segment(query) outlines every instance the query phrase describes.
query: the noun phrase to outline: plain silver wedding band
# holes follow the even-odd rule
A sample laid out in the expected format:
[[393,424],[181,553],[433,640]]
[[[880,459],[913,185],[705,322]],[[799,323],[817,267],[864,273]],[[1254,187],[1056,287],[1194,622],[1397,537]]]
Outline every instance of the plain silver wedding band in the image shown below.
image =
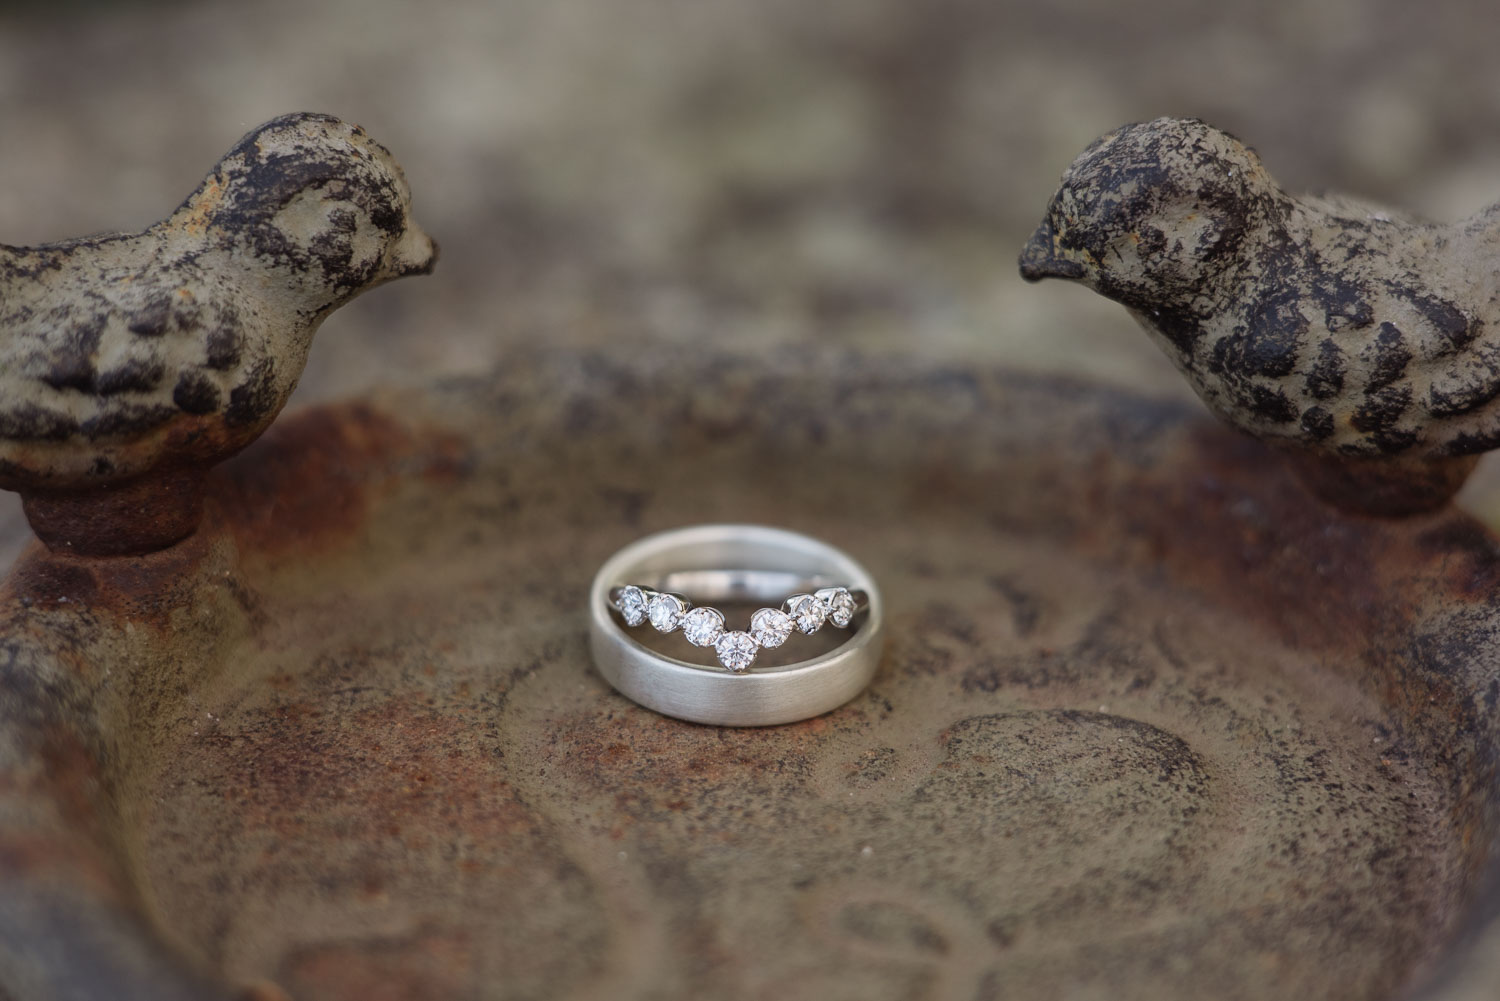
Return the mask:
[[[698,723],[731,726],[759,726],[789,723],[826,713],[850,700],[868,685],[879,662],[883,638],[883,607],[878,588],[868,572],[847,554],[819,540],[787,530],[755,525],[702,525],[658,533],[626,546],[604,563],[593,580],[589,598],[591,649],[596,667],[617,691],[639,704],[663,714]],[[749,572],[740,576],[753,580],[756,571],[781,584],[788,577],[837,580],[866,593],[867,607],[845,643],[819,656],[780,667],[759,668],[739,675],[687,662],[651,650],[632,637],[610,611],[610,590],[627,582],[670,579],[679,575],[730,568]]]

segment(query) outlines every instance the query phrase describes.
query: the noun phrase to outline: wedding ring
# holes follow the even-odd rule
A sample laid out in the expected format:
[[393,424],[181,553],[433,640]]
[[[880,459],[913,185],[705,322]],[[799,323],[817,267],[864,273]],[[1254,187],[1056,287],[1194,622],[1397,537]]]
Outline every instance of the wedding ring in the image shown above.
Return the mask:
[[[881,598],[870,574],[847,554],[814,538],[784,530],[754,525],[705,525],[663,532],[631,544],[607,560],[595,576],[590,594],[591,651],[600,673],[620,693],[649,709],[692,722],[736,726],[775,725],[817,716],[847,702],[867,686],[879,662],[883,629]],[[771,666],[756,664],[759,651],[799,642],[793,632],[811,634],[825,628],[848,631],[837,647],[793,663]],[[720,666],[697,664],[648,648],[636,636],[680,631],[687,644],[713,648]],[[764,606],[748,617],[748,628],[729,628],[728,616],[713,605],[731,602]]]

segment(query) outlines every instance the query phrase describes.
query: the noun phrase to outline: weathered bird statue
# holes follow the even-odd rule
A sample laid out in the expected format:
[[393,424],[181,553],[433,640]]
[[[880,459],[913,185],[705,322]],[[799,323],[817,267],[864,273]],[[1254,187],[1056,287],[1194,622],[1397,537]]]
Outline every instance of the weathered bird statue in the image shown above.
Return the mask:
[[1433,225],[1339,197],[1291,197],[1273,181],[1254,152],[1233,137],[1198,120],[1165,118],[1123,127],[1093,143],[1068,167],[1043,221],[1021,254],[1020,273],[1031,282],[1052,276],[1074,280],[1125,306],[1175,363],[1210,408],[1229,423],[1298,454],[1298,469],[1321,496],[1347,509],[1394,516],[1440,506],[1461,485],[1480,453],[1500,445],[1500,205],[1456,225]]
[[361,129],[329,116],[303,113],[278,118],[244,136],[173,215],[141,233],[98,236],[32,248],[0,247],[0,487],[21,492],[30,524],[50,547],[92,555],[143,553],[167,546],[192,532],[200,520],[205,470],[252,442],[278,414],[301,374],[314,332],[332,311],[367,289],[402,276],[431,272],[436,246],[410,219],[407,181],[389,152]]

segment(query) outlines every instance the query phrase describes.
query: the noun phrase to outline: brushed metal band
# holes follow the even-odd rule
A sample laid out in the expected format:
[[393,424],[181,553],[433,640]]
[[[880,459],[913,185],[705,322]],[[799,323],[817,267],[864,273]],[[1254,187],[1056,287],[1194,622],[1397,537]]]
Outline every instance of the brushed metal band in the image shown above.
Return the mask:
[[[591,652],[600,674],[621,694],[654,711],[692,722],[732,726],[758,726],[788,723],[826,713],[851,699],[867,686],[879,662],[883,638],[883,606],[877,586],[866,570],[845,553],[819,540],[786,530],[754,525],[703,525],[663,532],[632,543],[606,561],[594,578],[589,597]],[[694,574],[721,573],[728,568],[746,581],[762,574],[769,591],[771,582],[836,580],[864,593],[864,605],[846,642],[819,656],[783,666],[756,668],[736,674],[679,660],[647,648],[628,633],[611,610],[611,592],[630,581],[688,581]]]

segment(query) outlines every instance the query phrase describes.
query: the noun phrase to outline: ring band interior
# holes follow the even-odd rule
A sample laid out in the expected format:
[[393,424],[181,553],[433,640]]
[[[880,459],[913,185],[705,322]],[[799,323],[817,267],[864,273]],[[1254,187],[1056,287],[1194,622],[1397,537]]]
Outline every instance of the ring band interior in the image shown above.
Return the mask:
[[703,572],[720,573],[729,567],[738,575],[769,574],[781,578],[778,582],[819,580],[868,590],[868,582],[861,568],[833,548],[790,532],[748,526],[729,530],[718,528],[677,530],[643,540],[618,553],[609,566],[615,584],[646,584]]
[[619,582],[650,588],[657,591],[687,595],[698,602],[742,602],[758,601],[778,604],[787,597],[799,593],[811,593],[821,588],[851,585],[827,575],[809,575],[769,570],[722,569],[677,571],[650,578]]

